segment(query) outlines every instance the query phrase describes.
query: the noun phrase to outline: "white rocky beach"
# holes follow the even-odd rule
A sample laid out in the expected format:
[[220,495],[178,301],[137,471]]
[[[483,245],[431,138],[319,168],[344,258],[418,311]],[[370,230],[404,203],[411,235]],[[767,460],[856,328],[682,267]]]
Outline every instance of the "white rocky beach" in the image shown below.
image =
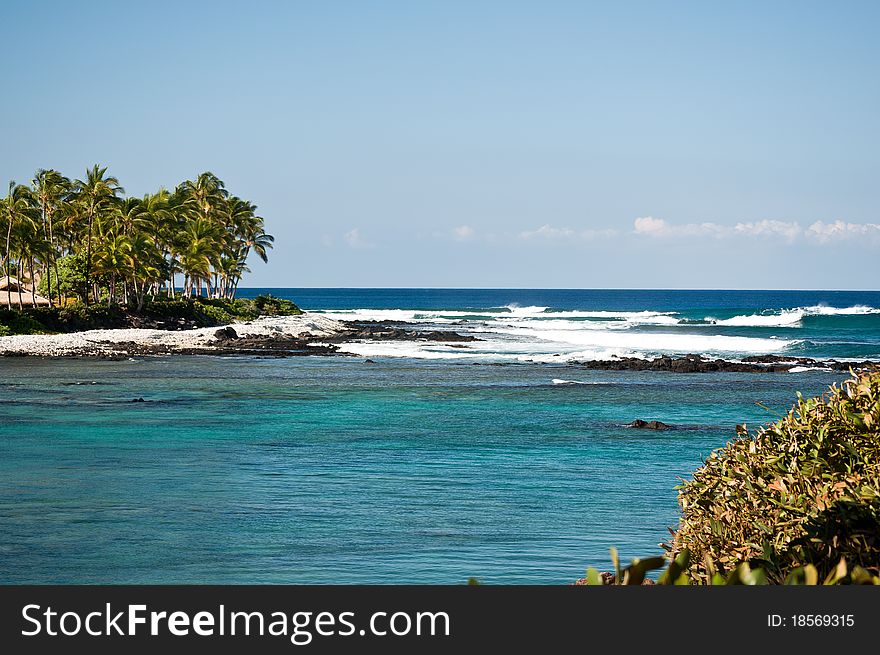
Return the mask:
[[[173,351],[202,348],[209,348],[217,342],[217,326],[192,329],[168,330],[135,328],[115,329],[102,329],[60,334],[18,335],[0,337],[0,353],[10,355],[27,355],[51,357],[76,355],[85,353],[113,355],[130,353],[132,344],[147,348],[161,348]],[[234,323],[230,325],[238,337],[271,337],[275,335],[304,336],[308,338],[331,337],[345,327],[338,321],[317,315],[306,313],[302,315],[261,317],[252,321]]]

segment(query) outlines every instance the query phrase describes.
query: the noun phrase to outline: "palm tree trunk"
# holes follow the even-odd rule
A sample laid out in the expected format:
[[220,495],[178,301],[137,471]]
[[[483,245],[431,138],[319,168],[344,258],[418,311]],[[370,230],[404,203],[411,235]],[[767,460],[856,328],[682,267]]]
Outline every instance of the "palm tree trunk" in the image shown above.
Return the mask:
[[[90,281],[91,275],[91,260],[92,238],[93,215],[93,211],[90,211],[88,217],[87,253],[86,270],[86,279]],[[96,302],[100,301],[96,290],[95,293]],[[88,305],[88,296],[86,296],[86,305]]]
[[58,254],[54,252],[52,257],[56,278],[56,282],[59,287],[58,291],[59,303],[61,303],[65,300],[61,294],[60,289],[60,281],[58,267],[58,257],[55,255]]
[[34,260],[32,255],[29,259],[29,268],[31,283],[31,289],[32,303],[33,307],[37,307],[36,296],[36,282],[34,274]]
[[22,288],[21,273],[23,267],[22,262],[23,257],[19,257],[18,262],[17,270],[18,284],[18,300],[19,310],[22,311],[23,309]]
[[[13,217],[11,213],[9,213],[8,218],[9,222],[8,227],[6,241],[5,255],[3,265],[4,269],[4,273],[7,279],[7,283],[11,282],[11,277],[9,271],[9,263],[11,255],[11,235],[12,231]],[[7,309],[11,309],[11,291],[7,290]]]
[[[44,216],[46,216],[46,227],[49,244],[49,249],[46,264],[46,269],[47,291],[50,308],[54,307],[52,286],[51,279],[51,267],[56,254],[55,249],[51,214],[44,210]],[[57,276],[57,267],[56,274]]]

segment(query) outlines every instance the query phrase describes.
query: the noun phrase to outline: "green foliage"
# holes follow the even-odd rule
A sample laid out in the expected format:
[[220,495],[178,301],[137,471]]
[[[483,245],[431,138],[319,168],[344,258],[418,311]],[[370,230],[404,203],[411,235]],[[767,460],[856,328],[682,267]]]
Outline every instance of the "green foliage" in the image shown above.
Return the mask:
[[[129,304],[141,311],[151,294],[174,287],[176,274],[181,273],[185,297],[192,298],[205,295],[233,298],[243,275],[249,271],[247,263],[252,253],[265,262],[274,243],[253,203],[231,194],[217,176],[207,171],[180,184],[171,192],[163,189],[140,198],[127,197],[118,179],[103,166],[90,166],[82,179],[71,180],[55,170],[39,169],[30,184],[9,183],[6,196],[0,199],[0,226],[5,237],[2,247],[2,273],[19,275],[17,262],[21,262],[28,278],[38,273],[44,282],[38,291],[52,301],[60,300],[60,294],[77,297],[86,304],[103,299],[109,304]],[[219,320],[216,315],[205,320]]]
[[841,559],[861,570],[880,567],[880,373],[855,375],[822,398],[805,399],[799,396],[796,404],[783,419],[758,431],[752,438],[739,438],[711,454],[690,480],[679,487],[679,501],[683,512],[681,522],[670,547],[674,553],[687,549],[691,555],[689,573],[694,579],[709,581],[746,564],[761,569],[772,582],[782,583],[793,570],[814,571],[818,579],[832,575]]
[[139,326],[172,328],[177,327],[208,327],[228,324],[237,321],[248,321],[276,311],[284,315],[302,313],[294,303],[285,300],[271,299],[279,302],[260,302],[262,312],[253,299],[182,299],[170,300],[166,297],[156,299],[146,305],[141,313],[115,305],[89,305],[79,302],[62,307],[28,307],[23,310],[0,308],[0,336],[11,334],[32,334]]
[[231,317],[241,320],[252,320],[259,317],[261,313],[256,307],[252,300],[246,299],[215,299],[198,299],[199,304],[216,308],[223,311]]
[[38,284],[38,293],[47,297],[49,290],[49,280],[51,277],[51,288],[54,294],[59,293],[70,296],[77,296],[82,302],[86,299],[90,291],[89,274],[89,269],[85,254],[81,253],[62,257],[57,260],[57,275],[54,267],[50,267],[49,275],[43,277]]
[[296,304],[288,300],[277,298],[269,294],[261,294],[254,298],[252,302],[258,311],[264,315],[296,315],[303,313]]
[[[104,305],[87,306],[80,303],[57,309],[58,323],[54,326],[60,331],[76,331],[92,329],[119,327],[126,327],[128,323],[126,315],[123,309],[117,306],[108,307]],[[49,316],[42,317],[43,312],[33,312],[46,323],[51,325],[50,313],[44,312]]]
[[[633,559],[627,567],[620,569],[616,549],[611,548],[611,557],[615,570],[615,575],[601,574],[594,568],[587,569],[586,577],[577,583],[590,586],[613,585],[644,585],[647,571],[662,569],[668,561],[667,569],[661,573],[655,584],[660,585],[767,585],[772,581],[763,568],[752,568],[748,562],[740,562],[725,575],[713,570],[710,576],[693,578],[688,575],[691,553],[685,548],[671,561],[661,556],[642,559]],[[832,585],[855,584],[880,585],[880,577],[858,565],[850,567],[842,557],[832,568],[828,575],[821,579],[817,568],[811,564],[788,570],[780,581],[787,585]]]
[[228,324],[234,320],[232,316],[222,308],[207,304],[196,302],[195,306],[197,321],[200,325],[209,326]]
[[10,310],[3,307],[0,311],[0,327],[4,328],[0,332],[0,336],[5,336],[17,334],[43,334],[51,331],[44,325],[33,317],[30,313],[22,312],[14,309]]

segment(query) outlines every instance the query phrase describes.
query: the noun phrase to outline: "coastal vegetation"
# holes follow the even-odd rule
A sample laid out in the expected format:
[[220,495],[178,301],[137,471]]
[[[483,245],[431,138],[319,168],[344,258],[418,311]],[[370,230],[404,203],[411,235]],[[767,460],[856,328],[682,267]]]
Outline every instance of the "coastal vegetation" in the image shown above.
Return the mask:
[[0,307],[0,335],[64,333],[95,329],[139,327],[146,328],[175,329],[217,326],[239,321],[249,321],[262,316],[286,316],[303,314],[294,302],[269,295],[261,295],[254,298],[178,298],[174,300],[163,298],[154,299],[138,313],[120,305],[88,305],[78,302],[62,307],[26,307],[22,310]]
[[615,574],[601,574],[590,568],[583,584],[642,584],[648,571],[668,567],[658,580],[660,584],[880,584],[880,376],[879,372],[855,374],[821,398],[799,399],[782,419],[750,435],[745,425],[738,428],[738,438],[708,456],[703,466],[678,488],[682,519],[668,547],[668,555],[635,560],[622,570],[615,551],[611,551]]
[[119,180],[97,164],[87,170],[81,179],[71,179],[54,170],[39,169],[29,184],[9,183],[6,197],[0,200],[0,252],[5,292],[3,302],[7,310],[45,305],[51,308],[66,307],[77,301],[86,307],[100,303],[141,313],[150,301],[202,298],[233,301],[252,254],[266,262],[274,242],[254,204],[230,193],[216,175],[207,171],[176,186],[172,192],[164,189],[140,197],[126,197]]

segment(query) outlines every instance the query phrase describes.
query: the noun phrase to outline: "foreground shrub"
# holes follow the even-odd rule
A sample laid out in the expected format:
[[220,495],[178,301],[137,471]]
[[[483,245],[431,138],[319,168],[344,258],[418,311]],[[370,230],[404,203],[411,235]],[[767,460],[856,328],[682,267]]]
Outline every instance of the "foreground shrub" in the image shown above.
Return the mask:
[[[577,585],[617,585],[624,586],[650,584],[667,585],[689,585],[693,584],[720,585],[765,585],[770,583],[766,570],[759,568],[753,569],[748,562],[741,562],[725,575],[714,570],[708,577],[695,579],[689,576],[691,557],[687,549],[682,550],[660,575],[655,582],[647,578],[648,572],[664,568],[668,560],[664,557],[636,558],[626,567],[621,567],[616,549],[611,548],[611,557],[615,573],[599,573],[594,567],[587,570],[586,577],[576,582]],[[880,585],[880,577],[858,565],[851,566],[841,558],[824,578],[820,577],[817,569],[812,563],[786,571],[782,581],[787,585],[841,585],[845,584]]]
[[673,556],[686,550],[689,554],[688,575],[695,580],[710,581],[716,574],[725,576],[742,564],[761,569],[771,582],[781,583],[792,570],[812,566],[820,579],[832,574],[842,558],[851,567],[876,570],[880,565],[880,373],[855,375],[840,386],[832,386],[827,396],[805,400],[799,394],[797,403],[783,419],[758,431],[751,439],[747,434],[710,455],[689,481],[678,487],[682,518],[671,545]]

